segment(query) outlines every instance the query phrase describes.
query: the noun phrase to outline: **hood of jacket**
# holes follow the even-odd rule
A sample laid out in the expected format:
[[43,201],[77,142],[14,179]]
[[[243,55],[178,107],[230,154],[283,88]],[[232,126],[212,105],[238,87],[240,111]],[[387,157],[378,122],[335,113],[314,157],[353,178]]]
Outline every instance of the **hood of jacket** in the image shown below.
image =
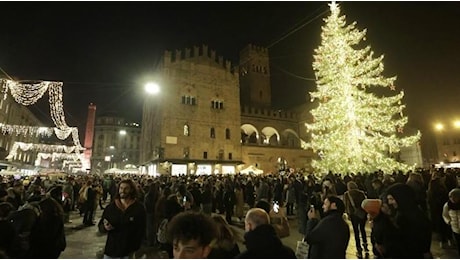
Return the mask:
[[275,229],[269,224],[265,224],[257,227],[253,230],[245,233],[244,237],[246,245],[248,251],[256,251],[260,250],[264,252],[271,250],[276,250],[282,247],[282,243],[280,239],[277,235]]
[[387,193],[388,195],[392,195],[393,197],[396,201],[398,205],[398,210],[405,211],[416,208],[417,206],[414,190],[408,185],[406,184],[397,183],[392,185],[388,188]]

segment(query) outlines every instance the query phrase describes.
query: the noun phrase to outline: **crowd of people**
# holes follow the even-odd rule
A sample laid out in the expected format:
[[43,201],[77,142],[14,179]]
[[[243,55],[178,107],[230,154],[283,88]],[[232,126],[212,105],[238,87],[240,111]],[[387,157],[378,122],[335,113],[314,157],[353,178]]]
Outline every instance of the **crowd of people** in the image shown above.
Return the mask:
[[[430,250],[433,232],[443,247],[452,246],[460,237],[460,190],[457,180],[458,170],[430,169],[415,172],[387,174],[376,172],[369,174],[329,174],[322,176],[300,172],[264,175],[203,175],[163,176],[157,177],[133,175],[93,175],[69,176],[53,181],[48,178],[35,177],[28,179],[2,179],[0,190],[0,251],[3,256],[13,258],[57,258],[66,247],[64,223],[69,222],[69,212],[78,211],[82,218],[82,225],[89,226],[97,225],[99,232],[107,234],[104,258],[130,258],[143,246],[156,247],[171,258],[296,258],[295,251],[281,243],[281,238],[291,235],[288,218],[293,215],[298,223],[298,231],[309,246],[308,258],[345,258],[346,252],[351,235],[349,225],[351,223],[356,246],[357,258],[368,258],[371,252],[377,258],[425,258],[431,256]],[[240,248],[232,225],[241,223],[245,227],[244,248]],[[96,220],[95,213],[98,206],[103,210],[102,217]],[[371,226],[370,240],[365,228],[369,222]]]

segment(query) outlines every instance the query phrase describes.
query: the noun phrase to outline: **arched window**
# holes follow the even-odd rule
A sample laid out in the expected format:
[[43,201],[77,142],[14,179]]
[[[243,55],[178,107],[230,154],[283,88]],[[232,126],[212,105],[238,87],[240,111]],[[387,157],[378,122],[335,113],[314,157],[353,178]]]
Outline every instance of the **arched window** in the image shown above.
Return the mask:
[[230,130],[228,127],[225,131],[225,133],[226,139],[230,139]]

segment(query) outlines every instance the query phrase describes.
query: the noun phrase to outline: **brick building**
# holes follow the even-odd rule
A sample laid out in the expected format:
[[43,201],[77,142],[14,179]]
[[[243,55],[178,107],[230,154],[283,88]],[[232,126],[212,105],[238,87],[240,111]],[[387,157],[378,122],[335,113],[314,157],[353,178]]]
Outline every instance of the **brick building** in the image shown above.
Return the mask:
[[161,86],[161,92],[155,96],[146,97],[143,109],[140,162],[144,166],[142,171],[151,174],[155,172],[173,174],[194,174],[235,173],[249,166],[255,166],[267,172],[274,172],[288,167],[299,168],[309,167],[311,159],[311,152],[301,148],[306,136],[305,122],[308,118],[308,108],[304,105],[287,110],[274,109],[271,104],[270,70],[268,49],[248,44],[240,53],[240,65],[234,66],[204,45],[193,49],[178,50],[174,53],[165,51],[160,69],[158,82]]

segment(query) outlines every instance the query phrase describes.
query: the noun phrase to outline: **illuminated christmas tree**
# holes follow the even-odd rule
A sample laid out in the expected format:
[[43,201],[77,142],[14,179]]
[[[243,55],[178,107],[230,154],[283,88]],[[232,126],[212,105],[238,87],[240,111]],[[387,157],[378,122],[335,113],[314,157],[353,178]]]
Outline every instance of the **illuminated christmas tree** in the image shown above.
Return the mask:
[[386,77],[382,75],[384,68],[382,61],[383,55],[374,59],[370,46],[359,49],[358,44],[365,39],[366,30],[361,31],[356,28],[356,22],[346,25],[345,16],[340,16],[339,6],[334,2],[330,4],[331,15],[325,19],[325,24],[322,28],[321,43],[315,51],[313,66],[316,78],[317,90],[310,93],[312,102],[317,102],[317,106],[310,111],[314,121],[306,126],[311,136],[311,141],[307,144],[319,157],[311,162],[316,172],[325,173],[331,171],[335,173],[369,173],[379,170],[389,173],[395,170],[409,171],[413,167],[393,159],[402,147],[407,147],[412,145],[420,139],[420,132],[412,136],[403,136],[403,129],[409,119],[401,113],[405,107],[401,101],[404,95],[403,90],[396,95],[378,95],[374,92],[379,88],[389,88],[388,92],[396,90],[393,84],[397,77]]

